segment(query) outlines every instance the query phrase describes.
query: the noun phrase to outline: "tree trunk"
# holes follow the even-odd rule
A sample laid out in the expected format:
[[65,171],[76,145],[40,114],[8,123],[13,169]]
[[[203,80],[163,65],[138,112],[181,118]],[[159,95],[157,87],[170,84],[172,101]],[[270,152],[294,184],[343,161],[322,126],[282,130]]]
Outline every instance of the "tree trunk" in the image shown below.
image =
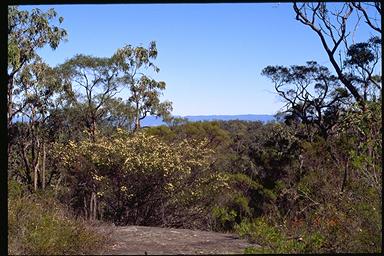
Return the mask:
[[84,218],[87,219],[88,218],[88,214],[87,205],[86,196],[84,196],[84,208],[83,206],[84,212]]
[[95,192],[93,192],[94,198],[94,207],[93,205],[94,211],[93,216],[93,220],[96,220],[97,218],[97,197]]
[[344,192],[345,187],[346,187],[348,175],[348,162],[347,162],[345,167],[344,170],[343,180],[341,190],[341,192]]
[[162,199],[161,208],[162,220],[162,224],[164,227],[167,223],[166,224],[165,210],[165,206],[164,199]]
[[31,174],[32,170],[31,164],[28,159],[27,152],[27,150],[30,145],[28,142],[27,145],[21,145],[21,155],[23,160],[25,171],[25,180],[26,180],[28,185],[32,185],[32,179]]
[[[35,163],[34,168],[34,189],[36,192],[38,188],[41,187],[40,166],[39,167],[40,161],[40,143],[37,133],[36,135],[36,130],[32,128],[33,129],[32,136],[33,136],[32,147],[33,152],[32,153],[32,162],[34,162]],[[32,125],[34,125],[33,122]]]
[[139,107],[139,103],[140,102],[136,101],[136,111],[135,122],[135,126],[134,130],[135,132],[140,129],[140,114]]
[[92,192],[91,195],[90,203],[90,207],[89,218],[91,221],[96,220],[97,214],[97,202],[96,193],[94,192]]
[[39,169],[38,171],[39,163],[37,160],[35,167],[34,165],[34,191],[37,191],[38,187],[38,182],[39,176],[38,178]]
[[45,177],[46,175],[46,152],[45,143],[43,142],[42,148],[43,152],[42,161],[41,171],[42,179],[42,188],[44,191],[46,183]]
[[59,187],[60,184],[63,178],[63,175],[59,174],[59,178],[56,185],[55,190],[58,191]]
[[93,191],[91,194],[89,205],[89,210],[90,208],[89,215],[89,220],[92,220],[93,212]]
[[136,118],[135,122],[135,126],[134,131],[138,131],[140,128],[140,117],[138,111],[137,112],[136,116],[135,120]]
[[11,126],[12,116],[13,109],[12,108],[12,100],[13,82],[13,78],[12,76],[10,77],[9,75],[8,79],[7,104],[7,131],[8,135],[7,152],[8,156],[10,155],[11,145],[9,141],[10,135],[9,131]]
[[99,219],[102,220],[103,220],[104,214],[104,212],[100,203],[98,205],[99,210],[98,208],[99,215]]
[[95,142],[96,140],[96,119],[93,115],[92,120],[91,129],[92,141]]

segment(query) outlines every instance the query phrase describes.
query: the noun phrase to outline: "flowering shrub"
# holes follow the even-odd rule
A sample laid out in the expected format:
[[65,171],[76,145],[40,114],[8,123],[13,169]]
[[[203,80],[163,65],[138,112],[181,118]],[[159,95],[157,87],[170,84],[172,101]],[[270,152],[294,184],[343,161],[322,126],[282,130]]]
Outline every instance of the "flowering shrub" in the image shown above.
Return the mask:
[[[113,221],[118,224],[168,225],[189,227],[189,222],[180,220],[191,216],[191,223],[197,216],[206,216],[210,204],[213,204],[214,195],[227,188],[226,175],[210,169],[210,164],[212,160],[213,150],[204,147],[207,142],[203,140],[184,140],[177,142],[167,143],[156,137],[140,132],[131,134],[119,129],[110,137],[99,137],[95,142],[84,140],[77,144],[71,141],[66,145],[56,145],[56,155],[61,161],[61,165],[65,173],[74,178],[68,180],[68,185],[74,196],[78,194],[72,204],[79,212],[89,216],[96,214],[97,218],[103,218]],[[205,222],[203,217],[200,222]]]

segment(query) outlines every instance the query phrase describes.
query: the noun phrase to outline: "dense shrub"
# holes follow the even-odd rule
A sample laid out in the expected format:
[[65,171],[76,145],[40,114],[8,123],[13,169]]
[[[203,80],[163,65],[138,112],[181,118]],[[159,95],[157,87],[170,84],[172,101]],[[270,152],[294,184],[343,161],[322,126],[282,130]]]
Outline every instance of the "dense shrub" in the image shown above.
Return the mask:
[[95,143],[86,140],[76,144],[70,141],[67,145],[57,145],[57,157],[62,160],[62,167],[67,176],[67,183],[72,206],[77,210],[88,216],[92,215],[87,202],[94,200],[96,207],[95,217],[106,220],[110,220],[119,225],[133,224],[138,225],[163,225],[179,227],[197,227],[206,228],[211,205],[218,194],[227,187],[225,175],[209,168],[213,151],[204,147],[206,140],[183,140],[179,142],[167,143],[158,138],[142,133],[129,134],[120,129],[109,138],[100,136]]
[[[381,118],[381,104],[377,102],[367,102],[367,108],[363,111],[357,107],[350,108],[340,114],[340,118],[325,137],[313,125],[298,123],[293,125],[271,123],[263,125],[258,123],[237,121],[219,122],[221,128],[230,136],[215,147],[216,153],[221,155],[215,157],[214,168],[225,171],[230,189],[220,195],[215,206],[212,210],[212,227],[219,231],[235,231],[263,246],[247,249],[247,253],[254,252],[302,253],[311,252],[380,252],[382,240],[381,167],[382,133]],[[176,129],[168,129],[166,137],[178,138],[177,129],[183,136],[183,124]]]
[[323,245],[324,241],[324,237],[319,233],[302,233],[301,236],[296,236],[289,233],[286,228],[281,226],[277,227],[272,224],[265,218],[259,218],[252,221],[245,220],[240,224],[235,226],[235,229],[241,237],[246,237],[257,244],[259,247],[246,248],[244,252],[247,253],[301,253],[318,252]]
[[79,254],[87,254],[99,252],[107,242],[106,234],[102,235],[96,232],[91,226],[80,220],[75,220],[66,208],[55,200],[53,196],[46,192],[39,194],[29,194],[24,187],[11,180],[9,184],[8,215],[8,250],[9,254],[32,254],[36,255]]
[[[83,139],[66,143],[54,142],[51,154],[59,182],[56,191],[61,201],[68,205],[77,215],[93,219],[112,221],[119,225],[147,225],[207,229],[230,232],[236,232],[261,246],[246,249],[246,253],[262,252],[266,253],[353,252],[379,252],[382,241],[381,200],[381,121],[380,104],[369,104],[366,112],[351,109],[343,114],[341,123],[324,138],[315,131],[308,137],[302,137],[308,127],[298,124],[291,126],[281,123],[264,124],[236,121],[177,125],[172,127],[158,127],[131,133],[118,128],[107,136],[98,134],[95,141]],[[51,231],[55,228],[46,217],[42,218],[39,225]],[[74,230],[62,229],[62,236],[69,240]],[[24,188],[14,188],[12,193],[19,196],[25,194]],[[38,247],[33,240],[35,235],[24,243]],[[36,231],[40,240],[44,240],[42,232]]]
[[382,212],[381,195],[382,174],[381,153],[382,147],[381,104],[376,102],[367,102],[367,109],[363,111],[354,107],[344,112],[336,127],[325,138],[315,132],[309,137],[302,137],[308,127],[296,123],[295,128],[282,124],[269,124],[253,129],[247,122],[233,123],[226,123],[221,126],[231,130],[231,142],[227,152],[232,153],[231,164],[226,171],[234,173],[229,175],[231,187],[246,199],[241,202],[249,208],[249,214],[243,214],[239,219],[239,205],[235,205],[234,196],[228,196],[215,211],[220,230],[231,229],[261,245],[263,247],[248,248],[246,253],[259,252],[288,253],[293,252],[380,252],[382,240]]

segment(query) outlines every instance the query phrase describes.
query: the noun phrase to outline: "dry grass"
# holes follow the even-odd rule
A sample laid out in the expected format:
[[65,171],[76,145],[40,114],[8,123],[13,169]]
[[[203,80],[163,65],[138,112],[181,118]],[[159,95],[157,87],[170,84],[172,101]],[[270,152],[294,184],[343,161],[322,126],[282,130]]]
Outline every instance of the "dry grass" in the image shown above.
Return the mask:
[[[96,223],[90,223],[83,220],[75,220],[62,204],[58,203],[52,196],[47,195],[47,193],[39,195],[35,194],[17,193],[10,191],[10,196],[8,202],[8,253],[14,255],[26,254],[43,255],[63,254],[67,255],[72,254],[97,254],[102,252],[103,248],[107,245],[109,235],[111,231],[107,232],[107,226]],[[13,189],[12,185],[9,189]]]

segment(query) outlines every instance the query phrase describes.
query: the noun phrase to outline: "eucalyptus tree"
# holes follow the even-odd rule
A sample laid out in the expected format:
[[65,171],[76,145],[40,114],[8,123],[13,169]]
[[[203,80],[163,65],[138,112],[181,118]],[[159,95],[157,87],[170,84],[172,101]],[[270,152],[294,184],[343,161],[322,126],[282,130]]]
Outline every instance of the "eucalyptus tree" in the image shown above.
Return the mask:
[[[23,117],[26,117],[24,122],[18,124],[10,127],[10,133],[11,145],[15,147],[15,151],[20,156],[15,159],[11,159],[11,163],[20,159],[23,166],[14,174],[21,179],[25,183],[31,185],[32,181],[34,189],[45,188],[46,184],[46,158],[47,152],[46,148],[47,140],[45,134],[46,127],[46,122],[50,114],[50,110],[54,105],[55,98],[61,89],[61,83],[55,70],[47,65],[37,56],[32,63],[24,65],[19,74],[14,81],[17,86],[16,92],[18,97],[14,98],[14,106],[16,106]],[[10,165],[11,172],[15,166]]]
[[[297,20],[314,31],[318,36],[334,69],[339,80],[351,94],[358,105],[351,107],[339,122],[341,127],[346,127],[350,130],[363,130],[359,125],[365,126],[365,129],[372,129],[369,133],[363,132],[347,138],[351,140],[358,140],[358,146],[354,145],[349,149],[340,150],[340,146],[333,148],[329,146],[332,159],[337,163],[344,163],[344,171],[341,191],[345,190],[348,178],[353,172],[349,170],[349,163],[355,161],[356,154],[353,148],[358,148],[359,162],[365,162],[361,159],[366,159],[367,168],[363,164],[358,167],[356,173],[369,173],[372,177],[376,176],[379,157],[375,152],[377,148],[381,148],[381,133],[377,126],[376,120],[380,120],[380,116],[375,109],[381,107],[381,68],[380,64],[381,56],[381,17],[382,11],[380,2],[365,3],[359,2],[350,2],[333,4],[317,2],[318,3],[294,3],[293,6]],[[354,37],[359,26],[364,26],[363,21],[370,30],[370,38],[363,42],[355,42]],[[339,136],[345,134],[345,130],[338,129]],[[357,120],[363,116],[364,121],[360,123],[351,120]],[[335,151],[340,151],[340,157],[336,156]]]
[[155,73],[159,72],[159,68],[152,61],[156,59],[158,53],[155,42],[151,42],[148,48],[140,47],[134,47],[130,45],[127,45],[122,48],[117,50],[113,57],[116,61],[120,69],[123,73],[123,80],[125,85],[129,88],[131,95],[128,100],[134,109],[134,131],[140,129],[140,121],[145,118],[148,114],[157,116],[167,120],[170,116],[172,108],[171,102],[167,101],[161,102],[160,99],[163,90],[167,87],[164,81],[157,81],[144,73],[147,68],[152,68]]
[[123,128],[131,132],[133,127],[132,127],[134,116],[135,111],[131,104],[127,101],[125,101],[121,98],[120,97],[118,98],[112,98],[107,101],[105,105],[106,105],[107,112],[105,116],[105,122],[107,126],[110,126],[114,128]]
[[35,59],[38,55],[36,51],[48,45],[53,49],[56,49],[60,43],[67,37],[67,31],[54,24],[58,22],[59,26],[63,22],[63,18],[59,16],[56,22],[57,14],[54,9],[50,9],[46,12],[44,12],[39,9],[34,9],[30,11],[22,11],[16,6],[8,6],[8,77],[7,84],[8,88],[7,93],[8,104],[7,115],[7,120],[8,126],[10,126],[14,117],[22,111],[22,108],[17,108],[14,103],[14,96],[19,91],[15,86],[14,78],[15,78],[23,67]]
[[65,89],[64,92],[66,96],[67,105],[82,109],[83,121],[92,140],[96,139],[97,124],[101,118],[107,113],[106,102],[111,100],[119,91],[120,79],[118,76],[118,68],[113,59],[111,58],[102,58],[79,54],[68,60],[59,66],[58,69],[62,77]]
[[[351,72],[351,68],[361,67],[354,65],[347,60],[350,56],[357,52],[362,53],[370,48],[369,47],[381,41],[381,38],[375,36],[368,40],[368,46],[355,44],[354,36],[362,19],[371,28],[373,33],[379,33],[381,36],[381,26],[377,23],[381,18],[381,3],[377,2],[371,3],[363,3],[359,2],[353,3],[327,3],[323,2],[299,3],[294,2],[293,7],[296,14],[296,19],[313,30],[318,36],[331,64],[335,70],[338,78],[341,82],[348,90],[363,109],[366,107],[364,94],[367,90],[365,88],[369,82],[377,87],[377,77],[371,75],[374,69],[367,69],[362,73],[358,70],[355,72]],[[380,54],[374,54],[375,60],[369,60],[371,65],[376,66],[381,55],[381,48],[374,49]],[[362,83],[363,90],[360,89]]]
[[370,15],[372,13],[369,10],[373,9],[375,14],[380,14],[381,17],[382,9],[381,2],[377,1],[375,1],[370,3],[364,2],[351,2],[352,5],[357,11],[360,19],[361,18],[363,17],[364,22],[371,28],[377,32],[380,33],[382,32],[381,24],[377,22],[380,22],[380,20]]
[[279,66],[268,66],[262,70],[262,75],[266,76],[271,79],[279,96],[283,98],[285,102],[285,108],[286,119],[298,119],[305,124],[313,124],[317,126],[321,135],[326,139],[331,129],[335,126],[342,111],[350,102],[350,94],[340,83],[337,77],[331,74],[328,68],[320,65],[313,61],[309,61],[304,65],[294,65],[289,67]]
[[[381,56],[381,37],[375,36],[370,38],[367,42],[357,43],[352,45],[348,48],[346,57],[343,63],[348,77],[358,88],[362,96],[364,101],[373,101],[381,99],[381,92],[382,86],[381,79],[381,75],[378,75],[377,67],[379,63]],[[379,72],[381,73],[381,69]]]

